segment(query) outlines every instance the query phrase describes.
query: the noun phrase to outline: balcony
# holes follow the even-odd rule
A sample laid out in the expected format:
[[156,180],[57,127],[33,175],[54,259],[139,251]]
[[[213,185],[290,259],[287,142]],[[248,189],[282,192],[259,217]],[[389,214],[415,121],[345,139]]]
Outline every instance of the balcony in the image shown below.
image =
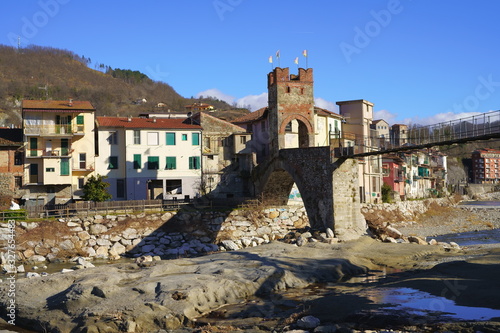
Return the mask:
[[84,135],[84,125],[75,125],[71,124],[65,125],[57,125],[53,124],[49,125],[29,125],[25,124],[24,130],[24,134],[30,136],[39,136],[62,137],[70,137],[76,135]]
[[29,158],[53,158],[66,157],[70,157],[72,153],[75,150],[66,148],[62,148],[60,149],[55,149],[51,150],[43,149],[27,149],[26,153],[26,157]]
[[81,162],[75,161],[74,160],[72,171],[75,172],[91,172],[95,170],[94,165],[94,163],[88,163],[80,161]]

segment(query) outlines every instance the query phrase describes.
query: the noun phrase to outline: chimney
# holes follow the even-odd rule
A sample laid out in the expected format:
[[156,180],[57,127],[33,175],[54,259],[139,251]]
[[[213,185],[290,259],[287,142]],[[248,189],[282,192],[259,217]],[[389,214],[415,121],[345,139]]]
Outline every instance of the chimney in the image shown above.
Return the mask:
[[127,118],[128,122],[130,122],[132,121],[132,117],[130,116],[128,116],[128,120]]
[[73,101],[70,97],[68,105],[71,107],[72,107],[73,103]]
[[153,117],[153,123],[156,123],[156,117]]

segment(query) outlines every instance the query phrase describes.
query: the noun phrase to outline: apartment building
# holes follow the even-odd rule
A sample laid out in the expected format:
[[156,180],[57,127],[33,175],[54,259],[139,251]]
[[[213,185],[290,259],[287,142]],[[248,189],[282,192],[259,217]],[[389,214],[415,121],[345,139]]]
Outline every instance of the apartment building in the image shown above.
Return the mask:
[[160,118],[114,117],[97,117],[97,144],[96,173],[107,177],[106,181],[110,184],[108,190],[114,200],[173,199],[189,199],[199,195],[201,183],[201,138],[202,128],[190,118],[178,119]]
[[94,149],[95,109],[89,101],[74,101],[70,99],[66,101],[38,100],[23,100],[22,105],[23,131],[24,141],[26,145],[24,158],[25,170],[23,178],[23,185],[27,192],[23,197],[30,204],[63,204],[80,197],[82,188],[87,178],[93,173],[95,165],[94,161],[95,153]]
[[473,183],[480,184],[486,184],[497,183],[500,179],[500,150],[498,150],[487,148],[475,150],[472,154],[472,167]]

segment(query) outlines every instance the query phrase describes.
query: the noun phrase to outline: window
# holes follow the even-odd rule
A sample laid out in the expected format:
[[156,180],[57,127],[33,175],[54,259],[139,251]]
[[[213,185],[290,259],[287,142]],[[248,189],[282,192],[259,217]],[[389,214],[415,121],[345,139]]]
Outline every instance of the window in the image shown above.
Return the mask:
[[157,132],[148,132],[147,135],[147,144],[150,145],[159,145],[159,133]]
[[79,156],[79,169],[83,169],[82,170],[86,169],[86,153],[80,153]]
[[136,169],[141,169],[142,162],[141,161],[141,155],[139,154],[134,154],[133,157],[133,168]]
[[192,133],[192,145],[199,145],[200,143],[199,137],[200,137],[199,133]]
[[48,172],[55,172],[55,168],[49,167],[50,168],[46,168],[45,171]]
[[112,145],[117,145],[118,143],[118,134],[115,130],[115,132],[109,132],[108,135],[108,139],[107,139],[109,144]]
[[22,187],[22,176],[14,176],[14,185],[16,189],[18,189]]
[[16,151],[14,155],[14,165],[23,165],[23,153],[19,151]]
[[67,158],[63,158],[60,163],[61,171],[60,175],[63,176],[68,176],[69,174],[69,159]]
[[30,138],[30,156],[37,156],[38,154],[38,142],[37,138]]
[[118,169],[118,156],[110,156],[109,159],[108,169]]
[[193,157],[189,157],[189,169],[200,169],[200,157],[198,156],[191,156]]
[[169,170],[173,170],[176,169],[176,158],[175,156],[171,157],[166,156],[166,165],[165,169]]
[[182,134],[182,141],[187,141],[188,137],[188,135],[186,134]]
[[182,180],[178,179],[180,180],[166,180],[166,189],[167,193],[172,194],[182,194]]
[[134,144],[139,145],[141,144],[140,130],[134,130],[133,133],[133,138]]
[[85,179],[83,178],[78,178],[78,189],[83,189],[85,183]]
[[240,143],[242,144],[246,144],[247,140],[247,137],[245,136],[241,136],[240,139]]
[[292,132],[292,122],[290,122],[286,125],[285,130],[287,132]]
[[175,145],[176,143],[175,137],[175,133],[169,132],[167,132],[166,135],[166,145]]
[[119,198],[125,198],[125,180],[123,179],[117,179],[116,182],[116,197]]
[[148,169],[151,170],[155,170],[159,169],[159,157],[157,156],[149,156],[148,159]]
[[84,130],[84,116],[82,115],[78,115],[76,118],[77,128],[77,132],[83,132]]

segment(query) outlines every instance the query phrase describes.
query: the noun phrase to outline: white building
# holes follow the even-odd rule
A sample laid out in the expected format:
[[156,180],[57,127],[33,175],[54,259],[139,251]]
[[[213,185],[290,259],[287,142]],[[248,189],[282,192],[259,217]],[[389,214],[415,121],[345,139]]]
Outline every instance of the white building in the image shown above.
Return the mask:
[[96,173],[108,177],[106,181],[111,185],[108,189],[114,200],[171,199],[186,199],[198,196],[201,177],[201,126],[192,123],[191,119],[186,119],[115,117],[97,117],[98,137],[96,164]]

